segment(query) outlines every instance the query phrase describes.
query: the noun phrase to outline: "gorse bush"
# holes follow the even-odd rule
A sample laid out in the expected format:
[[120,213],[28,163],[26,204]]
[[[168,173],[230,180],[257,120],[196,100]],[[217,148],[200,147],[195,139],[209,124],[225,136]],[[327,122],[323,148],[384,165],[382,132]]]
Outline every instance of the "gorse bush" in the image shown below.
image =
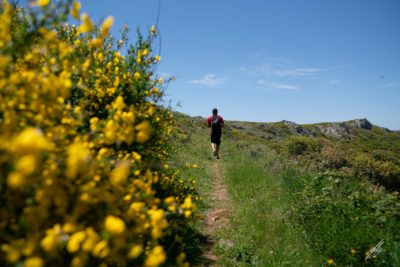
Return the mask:
[[315,141],[310,138],[303,136],[291,136],[287,142],[286,141],[286,146],[289,154],[294,156],[308,154],[306,153],[317,152],[321,151],[322,145]]
[[387,161],[383,160],[375,159],[367,154],[360,154],[356,156],[353,162],[353,167],[355,175],[362,177],[367,177],[372,181],[380,184],[385,186],[388,190],[392,191],[400,189],[400,169],[399,165],[392,161]]
[[321,165],[326,169],[339,169],[348,165],[348,161],[346,157],[346,154],[337,146],[332,146],[324,145],[324,146],[321,151],[320,158],[320,165]]
[[[160,57],[153,52],[152,43],[157,35],[156,28],[152,26],[146,38],[139,33],[137,43],[128,47],[126,28],[119,41],[108,34],[114,18],[107,17],[100,26],[96,26],[87,14],[80,14],[80,3],[69,1],[52,3],[48,0],[39,0],[33,6],[23,9],[5,2],[0,5],[0,242],[0,266],[135,266],[139,265],[156,266],[166,263],[181,266],[187,265],[182,235],[194,209],[190,195],[193,191],[190,185],[185,186],[176,173],[164,164],[168,156],[172,114],[159,105],[166,82],[154,73]],[[125,56],[119,52],[124,45],[128,48]],[[74,19],[78,26],[67,24]]]

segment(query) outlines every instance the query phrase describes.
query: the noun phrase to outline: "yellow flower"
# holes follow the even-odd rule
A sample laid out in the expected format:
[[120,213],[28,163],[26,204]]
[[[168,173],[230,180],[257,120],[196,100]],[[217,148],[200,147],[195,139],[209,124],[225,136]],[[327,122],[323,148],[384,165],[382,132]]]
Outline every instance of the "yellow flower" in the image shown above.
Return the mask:
[[33,5],[37,6],[41,6],[42,7],[47,6],[50,2],[50,0],[37,0],[37,2]]
[[166,255],[162,246],[157,246],[153,248],[148,255],[145,261],[145,266],[148,267],[155,267],[160,265],[165,262],[166,259]]
[[46,139],[41,131],[37,128],[31,128],[24,129],[18,136],[14,138],[11,144],[11,150],[18,154],[31,154],[39,152],[50,148],[50,144]]
[[185,213],[184,214],[185,218],[189,218],[191,216],[192,212],[193,211],[187,210],[183,212]]
[[353,247],[350,251],[353,257],[357,252]]
[[171,196],[169,197],[168,197],[164,200],[166,204],[170,205],[171,204],[175,203],[175,197]]
[[7,180],[8,184],[9,187],[13,188],[17,188],[21,186],[25,183],[25,179],[23,175],[21,173],[15,172],[11,172],[13,173],[10,173]]
[[327,260],[327,264],[330,265],[334,265],[334,260],[331,258]]
[[125,230],[125,222],[121,219],[117,217],[110,215],[106,217],[105,224],[105,230],[113,234],[122,234]]
[[19,172],[24,175],[29,175],[33,173],[36,167],[36,160],[35,156],[31,155],[25,155],[18,160],[16,164],[16,170]]
[[138,81],[136,80],[139,80],[140,76],[141,76],[139,72],[136,71],[134,74],[134,78],[133,76],[134,80]]
[[112,87],[107,89],[107,93],[110,97],[111,96],[115,93],[116,89],[115,87]]
[[144,121],[135,126],[136,132],[137,130],[136,138],[137,142],[142,143],[143,143],[149,140],[151,136],[151,126],[149,122],[148,121]]
[[93,48],[97,48],[101,46],[103,42],[103,39],[99,38],[95,38],[90,41],[90,46]]
[[95,245],[92,252],[93,256],[101,258],[103,258],[107,257],[110,252],[110,249],[109,249],[107,240],[103,240],[101,241]]
[[67,167],[66,174],[68,178],[74,178],[84,167],[86,163],[89,160],[90,152],[83,144],[83,143],[78,142],[70,145],[67,149],[68,158],[67,159]]
[[86,237],[86,235],[85,231],[81,231],[74,233],[70,238],[67,244],[67,248],[68,252],[73,253],[77,252],[80,248],[81,244],[82,244]]
[[104,57],[103,53],[99,52],[101,53],[98,53],[97,58],[101,63],[104,59]]
[[27,258],[24,262],[24,265],[22,266],[27,267],[42,267],[44,264],[44,262],[42,258],[38,257],[31,257]]
[[140,50],[138,50],[137,53],[137,57],[138,59],[142,57],[143,56],[143,52]]
[[151,221],[152,231],[151,233],[153,238],[156,239],[162,237],[163,233],[163,228],[164,230],[167,226],[168,228],[168,223],[164,215],[164,210],[158,209],[160,210],[150,210],[149,212]]
[[117,167],[112,170],[110,177],[111,183],[116,186],[126,182],[127,179],[129,175],[129,163],[125,161],[117,165]]
[[114,20],[113,16],[110,16],[106,18],[101,26],[101,33],[104,38],[107,34],[108,34],[109,30],[112,26],[114,22]]
[[90,59],[86,59],[84,63],[82,65],[82,70],[86,71],[90,66],[91,62]]
[[46,252],[50,252],[54,250],[57,245],[58,241],[58,236],[54,233],[49,232],[41,241],[40,244],[44,251],[45,250]]
[[90,18],[87,13],[83,13],[81,16],[82,24],[78,27],[78,31],[81,33],[86,33],[90,32],[94,29],[94,25],[90,19]]
[[79,11],[81,7],[81,3],[79,2],[74,2],[72,6],[72,8],[70,12],[73,17],[77,19],[79,19]]
[[141,202],[134,202],[130,205],[130,209],[136,212],[137,213],[139,213],[143,211],[145,207],[145,203]]
[[113,84],[114,87],[118,87],[120,83],[120,80],[118,76],[115,78],[115,80]]
[[90,128],[93,132],[94,131],[97,129],[97,125],[99,120],[97,117],[92,117],[90,120]]
[[150,51],[146,48],[147,49],[144,49],[142,54],[144,55],[142,56],[148,56],[149,52]]
[[189,196],[185,198],[184,202],[181,206],[181,208],[186,209],[191,209],[193,206],[192,201],[190,196]]
[[142,253],[143,249],[141,245],[133,245],[129,251],[128,254],[128,258],[132,259],[135,258],[136,258]]
[[156,55],[154,59],[156,61],[154,62],[159,62],[161,59],[162,58],[158,55]]
[[96,244],[100,241],[100,236],[93,230],[94,229],[90,227],[86,229],[86,238],[82,245],[82,250],[85,251],[89,252],[93,250]]
[[113,143],[114,142],[116,137],[116,133],[118,126],[113,120],[108,120],[104,129],[104,133],[109,143]]
[[125,106],[124,99],[120,94],[113,103],[113,108],[117,110],[123,110]]
[[156,29],[154,25],[153,24],[150,28],[150,31],[151,35],[154,35],[152,36],[156,35]]
[[63,232],[67,233],[71,233],[75,230],[75,226],[71,223],[65,223],[62,228]]

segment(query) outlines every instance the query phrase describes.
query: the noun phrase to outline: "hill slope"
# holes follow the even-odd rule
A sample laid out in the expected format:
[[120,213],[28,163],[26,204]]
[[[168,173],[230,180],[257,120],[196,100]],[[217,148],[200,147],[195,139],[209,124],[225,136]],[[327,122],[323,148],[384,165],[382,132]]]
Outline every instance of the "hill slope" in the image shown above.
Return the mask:
[[391,131],[385,128],[372,125],[367,119],[358,119],[350,121],[335,123],[325,123],[302,125],[287,121],[273,123],[227,122],[228,130],[234,135],[258,137],[266,140],[271,145],[280,151],[287,151],[290,156],[301,156],[305,163],[314,165],[318,170],[327,169],[340,169],[353,172],[353,175],[364,177],[373,182],[381,184],[391,191],[400,190],[400,133],[396,131]]
[[[209,131],[205,125],[205,119],[177,114],[176,136],[181,148],[175,161],[197,163],[197,168],[186,171],[181,175],[196,179],[199,195],[204,198],[199,201],[201,219],[198,227],[207,237],[207,214],[216,204],[213,198],[213,179],[212,166],[218,162],[229,196],[230,205],[229,223],[219,228],[210,238],[215,242],[203,244],[207,252],[211,248],[218,257],[216,263],[223,266],[278,266],[287,265],[304,266],[339,265],[394,266],[399,265],[400,230],[400,207],[398,194],[400,134],[368,124],[364,119],[341,123],[330,123],[310,125],[298,125],[290,122],[258,123],[227,121],[223,134],[221,161],[212,158],[209,142]],[[384,239],[384,252],[364,261],[371,248]],[[344,136],[332,136],[330,129],[344,128]],[[213,265],[206,259],[200,260],[198,264]]]

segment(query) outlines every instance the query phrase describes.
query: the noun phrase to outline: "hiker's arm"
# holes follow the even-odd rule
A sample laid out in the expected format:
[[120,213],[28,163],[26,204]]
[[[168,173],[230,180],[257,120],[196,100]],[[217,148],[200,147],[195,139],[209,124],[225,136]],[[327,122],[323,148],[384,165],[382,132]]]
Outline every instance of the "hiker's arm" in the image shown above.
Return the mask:
[[225,126],[224,125],[224,121],[222,117],[220,117],[221,127]]
[[207,126],[210,127],[211,127],[211,120],[209,117],[207,120]]

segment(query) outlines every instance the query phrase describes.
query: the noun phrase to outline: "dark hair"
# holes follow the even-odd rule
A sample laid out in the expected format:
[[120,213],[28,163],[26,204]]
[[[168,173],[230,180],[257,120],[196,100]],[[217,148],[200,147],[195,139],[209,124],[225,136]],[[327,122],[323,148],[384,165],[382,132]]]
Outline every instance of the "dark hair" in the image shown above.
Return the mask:
[[217,108],[214,108],[212,111],[213,114],[218,114],[218,112]]

